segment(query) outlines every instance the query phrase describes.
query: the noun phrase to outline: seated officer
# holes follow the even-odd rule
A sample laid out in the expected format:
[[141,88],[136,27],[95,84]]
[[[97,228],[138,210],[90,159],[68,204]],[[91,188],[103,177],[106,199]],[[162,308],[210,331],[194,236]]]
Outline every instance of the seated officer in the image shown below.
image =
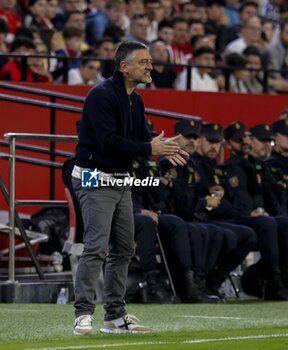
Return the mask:
[[278,183],[282,185],[286,188],[285,194],[286,198],[286,210],[288,213],[288,151],[288,118],[279,120],[272,125],[272,128],[275,145],[274,146],[270,156],[266,162],[268,166],[271,170],[273,176]]
[[[215,275],[215,266],[220,263],[219,259],[225,259],[236,247],[238,243],[238,238],[229,228],[221,228],[209,222],[209,212],[215,210],[221,201],[220,197],[214,196],[209,193],[204,196],[198,196],[195,189],[198,174],[194,171],[194,164],[191,158],[187,165],[180,170],[173,168],[174,174],[171,174],[173,180],[171,190],[175,203],[175,214],[180,216],[189,223],[195,224],[208,230],[208,239],[209,243],[208,250],[208,256],[213,256],[213,264],[207,264],[205,271],[201,274],[196,273],[197,281],[205,285],[214,294],[219,295],[218,291],[221,284],[225,279],[225,276],[219,269]],[[178,140],[179,144],[189,153],[193,153],[199,141],[200,124],[193,121],[183,120],[175,124],[175,134],[180,134],[181,136]]]
[[222,170],[217,165],[216,158],[219,154],[222,140],[222,126],[217,123],[202,123],[199,141],[196,151],[192,154],[191,159],[193,162],[196,175],[197,173],[195,187],[197,195],[203,197],[212,194],[220,197],[221,201],[219,207],[212,211],[208,212],[210,221],[214,224],[222,228],[229,229],[225,234],[224,244],[236,236],[237,244],[234,250],[224,257],[219,257],[217,267],[210,273],[210,278],[214,280],[217,278],[220,283],[224,281],[229,273],[241,264],[250,251],[252,251],[256,243],[257,239],[256,233],[249,227],[242,225],[237,225],[227,221],[221,221],[221,217],[217,215],[217,209],[222,206],[227,206],[226,199],[224,198],[225,190],[221,181]]
[[[264,198],[260,195],[263,193],[262,180],[261,176],[256,172],[255,162],[249,155],[251,151],[251,145],[250,134],[246,132],[244,124],[240,122],[234,122],[224,129],[224,135],[230,154],[230,158],[224,162],[227,181],[227,188],[229,192],[231,201],[235,209],[238,210],[238,215],[234,218],[234,222],[246,225],[254,229],[258,237],[257,248],[260,252],[261,256],[261,260],[257,263],[259,275],[266,283],[264,290],[264,298],[275,300],[288,300],[288,291],[283,284],[280,273],[279,242],[279,238],[285,236],[282,224],[266,212]],[[227,210],[225,215],[229,216]]]
[[[193,278],[192,263],[192,257],[186,223],[181,218],[170,214],[171,208],[171,202],[169,199],[169,192],[164,184],[160,181],[160,187],[155,187],[139,188],[134,186],[132,190],[134,209],[135,231],[135,239],[137,243],[137,252],[140,258],[140,264],[146,277],[148,285],[148,302],[161,303],[170,302],[173,300],[161,282],[160,273],[156,259],[157,232],[158,230],[172,271],[177,273],[177,292],[182,302],[217,302],[217,298],[205,294],[200,291]],[[138,158],[133,161],[133,170],[132,174],[134,178],[142,179],[148,176],[158,177],[157,166],[155,162],[149,159]],[[148,121],[147,125],[152,135],[154,131],[152,122]]]
[[285,190],[282,184],[278,184],[272,176],[271,170],[263,161],[265,158],[265,153],[268,154],[269,150],[270,142],[272,138],[272,131],[269,125],[260,124],[250,129],[251,135],[251,162],[254,166],[256,175],[262,181],[258,181],[260,190],[261,189],[258,200],[260,202],[259,205],[263,207],[267,213],[273,217],[277,224],[278,228],[279,250],[279,265],[281,272],[282,279],[287,289],[288,287],[288,220],[286,211],[285,194]]

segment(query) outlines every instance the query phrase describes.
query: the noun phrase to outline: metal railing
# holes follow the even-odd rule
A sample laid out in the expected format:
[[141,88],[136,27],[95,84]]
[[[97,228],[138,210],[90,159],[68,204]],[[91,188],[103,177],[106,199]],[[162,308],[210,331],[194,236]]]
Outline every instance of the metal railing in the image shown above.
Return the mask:
[[[52,205],[62,206],[67,205],[67,201],[43,200],[16,200],[15,196],[16,176],[16,140],[31,140],[48,141],[77,142],[77,136],[69,135],[33,134],[27,133],[7,133],[3,136],[8,140],[9,146],[9,201],[8,199],[9,207],[9,263],[9,283],[15,283],[15,232],[16,222],[24,239],[21,223],[17,214],[16,209],[17,206]],[[33,252],[29,251],[30,254],[38,272],[40,279],[44,279],[44,277],[38,262],[33,256]],[[29,242],[25,241],[27,248],[32,249]]]

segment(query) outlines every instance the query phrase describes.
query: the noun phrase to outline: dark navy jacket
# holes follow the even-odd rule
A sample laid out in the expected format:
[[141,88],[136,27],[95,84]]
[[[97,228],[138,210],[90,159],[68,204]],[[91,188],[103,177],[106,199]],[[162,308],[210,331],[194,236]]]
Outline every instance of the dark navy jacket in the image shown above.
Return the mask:
[[140,96],[134,91],[129,97],[124,84],[123,74],[116,70],[113,76],[90,90],[84,104],[82,117],[79,128],[79,142],[76,149],[76,165],[86,168],[96,169],[109,173],[123,173],[130,170],[134,156],[146,156],[151,154],[150,134],[145,124],[144,109],[144,105]]

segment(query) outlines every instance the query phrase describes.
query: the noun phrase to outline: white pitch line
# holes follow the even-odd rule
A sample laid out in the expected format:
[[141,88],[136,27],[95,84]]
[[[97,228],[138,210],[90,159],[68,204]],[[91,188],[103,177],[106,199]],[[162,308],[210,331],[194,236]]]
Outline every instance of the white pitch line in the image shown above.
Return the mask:
[[222,341],[241,340],[264,339],[275,338],[284,337],[288,337],[288,333],[283,333],[285,334],[276,334],[264,335],[246,336],[233,337],[219,338],[204,339],[194,340],[189,340],[182,342],[185,343],[198,343],[213,342]]
[[161,342],[163,341],[155,342],[141,342],[110,344],[85,345],[73,346],[52,347],[38,348],[27,348],[23,350],[58,350],[81,349],[97,348],[120,347],[134,346],[149,345],[157,345],[180,344],[204,343],[213,342],[226,341],[230,341],[237,340],[235,341],[243,340],[247,340],[266,339],[275,338],[288,337],[288,332],[283,334],[270,334],[264,335],[266,334],[251,336],[225,337],[226,338],[215,338],[199,339],[187,340],[179,343],[173,342]]
[[244,317],[234,317],[218,316],[205,316],[189,315],[180,315],[176,317],[180,317],[188,318],[211,319],[222,319],[227,320],[246,320],[250,318]]

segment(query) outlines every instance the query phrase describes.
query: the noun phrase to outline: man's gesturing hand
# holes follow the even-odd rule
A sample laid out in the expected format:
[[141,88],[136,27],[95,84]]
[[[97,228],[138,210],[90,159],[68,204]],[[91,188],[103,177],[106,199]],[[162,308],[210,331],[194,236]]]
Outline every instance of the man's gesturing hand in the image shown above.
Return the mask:
[[152,151],[152,155],[165,156],[173,156],[179,152],[180,148],[177,142],[177,137],[172,138],[164,140],[163,139],[164,135],[164,131],[162,131],[158,136],[153,138],[151,142]]

